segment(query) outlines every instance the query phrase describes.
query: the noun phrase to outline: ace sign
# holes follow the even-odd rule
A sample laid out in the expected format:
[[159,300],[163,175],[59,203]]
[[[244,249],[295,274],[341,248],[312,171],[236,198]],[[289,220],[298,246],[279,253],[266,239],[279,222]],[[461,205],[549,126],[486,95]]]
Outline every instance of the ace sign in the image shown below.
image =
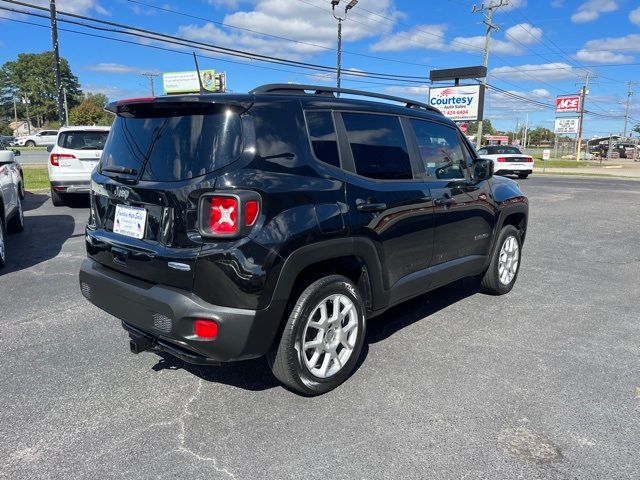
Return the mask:
[[570,96],[558,96],[556,99],[556,113],[580,112],[580,95],[572,95]]

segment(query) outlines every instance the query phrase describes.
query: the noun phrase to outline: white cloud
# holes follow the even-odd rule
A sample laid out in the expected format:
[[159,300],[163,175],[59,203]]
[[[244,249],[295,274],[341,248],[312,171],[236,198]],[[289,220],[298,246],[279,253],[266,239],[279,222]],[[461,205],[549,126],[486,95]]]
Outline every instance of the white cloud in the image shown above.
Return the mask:
[[[496,13],[508,11],[520,8],[526,7],[527,5],[527,0],[510,0],[509,3],[496,10]],[[500,2],[498,2],[492,1],[494,2],[488,2],[496,4]]]
[[144,69],[140,67],[136,66],[132,66],[116,63],[99,63],[97,64],[89,65],[86,67],[88,70],[102,72],[106,73],[125,74],[133,73],[134,74],[138,74],[146,72],[157,73],[157,71],[155,70]]
[[616,53],[606,50],[591,51],[584,49],[580,49],[574,56],[577,60],[594,63],[605,63],[609,64],[622,63],[629,63],[634,61],[634,57],[632,56]]
[[528,64],[517,66],[507,66],[494,68],[489,72],[490,77],[495,77],[501,80],[514,80],[537,81],[559,80],[578,77],[578,73],[574,70],[572,66],[566,63],[558,62],[545,64]]
[[[479,36],[465,37],[455,37],[450,44],[450,49],[454,51],[462,51],[471,53],[475,53],[483,51],[485,42],[485,36]],[[515,44],[503,40],[491,38],[490,48],[491,52],[501,55],[507,55],[520,53],[521,49]]]
[[113,100],[125,98],[133,98],[148,95],[148,90],[136,90],[126,89],[114,86],[91,84],[83,84],[81,87],[84,93],[99,93],[104,94],[109,100]]
[[586,50],[608,50],[612,51],[619,50],[623,50],[640,52],[640,34],[630,34],[622,37],[612,37],[608,38],[591,40],[585,43],[584,48]]
[[418,25],[410,30],[389,35],[374,44],[371,48],[374,51],[397,51],[413,49],[425,49],[447,50],[446,40],[444,36],[447,26],[442,24],[437,25]]
[[418,86],[393,86],[385,87],[385,92],[390,94],[421,98],[424,100],[428,99],[429,91],[430,90],[428,85],[420,85]]
[[[103,15],[107,15],[110,13],[96,0],[58,0],[56,4],[58,10],[76,14],[85,14],[94,11],[99,14]],[[33,0],[31,3],[38,6],[49,7],[49,0]]]
[[593,21],[598,19],[601,14],[614,11],[618,9],[618,3],[614,0],[588,0],[580,5],[571,17],[572,22],[577,23],[584,23]]
[[[504,93],[494,90],[488,90],[486,108],[492,112],[500,111],[517,112],[528,112],[545,110],[544,106],[535,104],[530,102],[526,102],[521,99],[515,98]],[[551,93],[544,89],[535,89],[531,91],[508,90],[507,93],[520,97],[522,97],[544,103],[550,103]],[[505,118],[495,113],[491,113],[491,118]]]
[[537,43],[539,43],[542,37],[543,33],[542,29],[529,24],[530,23],[521,23],[511,27],[506,30],[505,35],[507,38],[525,45],[531,45]]
[[[213,43],[229,47],[254,51],[259,53],[295,59],[307,58],[309,54],[317,53],[336,46],[337,38],[337,26],[327,2],[311,4],[287,0],[253,0],[250,10],[231,13],[225,16],[223,22],[228,25],[247,30],[230,29],[219,27],[211,23],[182,25],[178,30],[178,35],[194,40]],[[343,41],[347,43],[388,33],[393,28],[393,21],[401,15],[393,6],[393,0],[361,0],[360,4],[376,14],[390,18],[392,22],[381,22],[379,17],[363,10],[358,13],[357,21],[343,22]],[[303,43],[297,43],[246,31],[267,32],[271,35],[293,39]]]
[[552,0],[551,2],[551,6],[554,8],[562,8],[564,5],[564,0]]
[[629,15],[629,20],[634,24],[640,26],[640,7],[638,7],[630,12]]

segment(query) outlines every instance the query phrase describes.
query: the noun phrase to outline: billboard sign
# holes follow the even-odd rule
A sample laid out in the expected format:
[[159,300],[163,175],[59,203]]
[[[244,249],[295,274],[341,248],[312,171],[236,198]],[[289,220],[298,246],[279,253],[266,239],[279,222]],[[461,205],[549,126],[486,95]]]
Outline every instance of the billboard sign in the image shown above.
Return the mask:
[[[165,94],[173,94],[196,93],[200,93],[200,85],[198,79],[197,71],[184,71],[182,72],[167,72],[163,74],[163,88]],[[200,74],[202,81],[202,85],[205,91],[210,92],[216,92],[216,75],[215,70],[200,70]]]
[[555,120],[554,133],[559,134],[577,134],[578,130],[579,118],[556,118]]
[[556,113],[580,112],[580,95],[572,95],[570,96],[558,96],[556,99]]
[[440,87],[431,87],[429,91],[429,104],[439,109],[448,118],[455,121],[471,121],[482,120],[484,99],[484,90],[481,85],[468,85],[466,86]]

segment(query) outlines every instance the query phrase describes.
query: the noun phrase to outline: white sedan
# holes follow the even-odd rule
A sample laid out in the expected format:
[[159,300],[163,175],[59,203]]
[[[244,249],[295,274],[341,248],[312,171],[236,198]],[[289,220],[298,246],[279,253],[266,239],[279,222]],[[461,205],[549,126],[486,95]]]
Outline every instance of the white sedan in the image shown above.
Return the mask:
[[501,145],[494,145],[492,146],[482,146],[477,152],[479,157],[491,160],[494,165],[494,173],[501,175],[509,175],[507,174],[517,175],[520,179],[524,179],[533,172],[534,161],[532,157],[524,154],[515,146]]

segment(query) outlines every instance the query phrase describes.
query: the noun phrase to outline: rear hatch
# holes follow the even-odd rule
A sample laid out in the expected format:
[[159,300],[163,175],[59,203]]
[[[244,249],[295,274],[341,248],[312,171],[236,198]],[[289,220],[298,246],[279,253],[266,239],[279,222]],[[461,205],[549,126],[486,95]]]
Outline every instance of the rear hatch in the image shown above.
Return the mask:
[[243,134],[241,114],[244,109],[241,105],[223,105],[211,102],[170,101],[163,98],[157,100],[111,106],[117,113],[98,168],[92,177],[91,216],[87,231],[87,250],[90,257],[102,264],[126,274],[154,283],[189,289],[192,285],[196,259],[202,244],[197,225],[198,199],[202,193],[215,187],[216,171],[236,160],[242,152]]
[[60,132],[57,141],[58,148],[55,152],[61,156],[58,160],[61,173],[72,173],[91,172],[99,162],[103,149],[109,133],[109,129],[100,130],[93,129],[89,130],[69,130]]

